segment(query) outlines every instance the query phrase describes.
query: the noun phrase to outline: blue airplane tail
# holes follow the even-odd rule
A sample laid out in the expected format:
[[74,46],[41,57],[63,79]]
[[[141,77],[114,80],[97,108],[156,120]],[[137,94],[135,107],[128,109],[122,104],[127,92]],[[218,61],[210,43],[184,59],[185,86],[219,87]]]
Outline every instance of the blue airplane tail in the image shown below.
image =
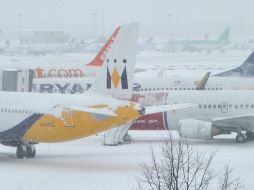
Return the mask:
[[228,76],[245,77],[254,77],[254,52],[252,52],[249,56],[243,63],[242,65],[234,69],[224,72],[214,75],[215,76]]

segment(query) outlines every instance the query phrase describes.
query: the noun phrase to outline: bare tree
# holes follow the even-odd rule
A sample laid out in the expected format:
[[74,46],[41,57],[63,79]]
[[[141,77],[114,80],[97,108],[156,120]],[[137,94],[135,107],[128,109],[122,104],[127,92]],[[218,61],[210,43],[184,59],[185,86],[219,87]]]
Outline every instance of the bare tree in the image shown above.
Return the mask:
[[[189,145],[187,140],[183,139],[178,140],[174,142],[170,134],[170,138],[165,143],[162,147],[160,154],[155,154],[154,150],[151,147],[151,161],[148,163],[144,162],[140,164],[141,176],[137,178],[137,189],[140,190],[200,190],[215,189],[216,178],[219,178],[219,185],[218,189],[223,190],[237,190],[241,188],[240,178],[234,178],[233,178],[232,174],[232,170],[229,166],[224,168],[224,173],[222,177],[218,177],[215,172],[212,168],[212,162],[216,153],[214,152],[208,155],[202,153],[198,151],[198,149],[193,146]],[[238,182],[233,181],[236,179],[238,179]]]
[[218,189],[221,190],[235,190],[242,189],[244,186],[242,181],[240,177],[234,177],[233,174],[233,168],[228,165],[225,165],[223,170],[222,175],[219,179],[219,183]]

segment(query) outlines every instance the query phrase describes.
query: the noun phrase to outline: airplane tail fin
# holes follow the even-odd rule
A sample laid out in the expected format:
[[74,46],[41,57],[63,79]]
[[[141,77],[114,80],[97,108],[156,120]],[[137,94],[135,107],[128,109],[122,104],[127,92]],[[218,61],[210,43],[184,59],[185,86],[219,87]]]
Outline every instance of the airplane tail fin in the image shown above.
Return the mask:
[[89,66],[102,66],[103,63],[107,53],[112,45],[120,29],[120,27],[117,27],[113,34],[110,37],[104,45],[100,50],[93,60],[89,63],[85,65]]
[[121,27],[116,37],[112,46],[107,54],[102,67],[96,78],[95,89],[96,92],[117,98],[122,99],[131,99],[132,90],[136,57],[137,49],[138,23],[132,23],[130,24],[126,24]]
[[196,88],[196,90],[205,90],[206,85],[211,73],[212,72],[207,72],[206,74],[199,83]]
[[218,39],[219,42],[228,42],[230,34],[230,29],[228,28],[227,27]]
[[254,77],[254,50],[249,56],[243,63],[242,65],[234,69],[224,72],[214,75],[215,76],[224,76],[247,77]]

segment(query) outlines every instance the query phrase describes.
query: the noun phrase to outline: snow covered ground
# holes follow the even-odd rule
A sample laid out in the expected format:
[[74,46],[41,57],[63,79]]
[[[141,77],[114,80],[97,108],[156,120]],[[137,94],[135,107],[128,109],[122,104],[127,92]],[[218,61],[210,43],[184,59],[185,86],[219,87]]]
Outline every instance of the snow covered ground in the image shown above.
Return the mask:
[[[152,146],[158,152],[164,140],[167,136],[164,131],[130,131],[134,139],[134,144],[119,146],[103,146],[101,137],[94,136],[76,141],[56,144],[40,144],[36,146],[38,155],[35,159],[31,159],[17,160],[15,154],[15,149],[10,147],[0,146],[0,173],[1,189],[14,189],[27,190],[34,189],[61,190],[74,189],[101,190],[99,189],[122,190],[132,189],[135,184],[138,173],[138,163],[150,159],[150,147]],[[138,54],[137,59],[137,67],[150,69],[148,71],[136,74],[139,76],[155,76],[161,68],[166,68],[166,77],[172,77],[182,75],[198,75],[200,76],[209,71],[214,73],[224,71],[239,66],[247,57],[251,53],[248,51],[228,51],[224,53],[214,53],[210,54],[202,53],[180,53],[168,54],[145,52]],[[254,142],[249,142],[242,144],[238,144],[234,143],[234,137],[230,137],[219,139],[206,141],[202,140],[191,140],[191,143],[198,147],[202,152],[209,152],[218,151],[214,161],[214,167],[218,170],[225,164],[230,163],[235,169],[236,174],[242,176],[246,185],[245,189],[251,190],[253,186],[254,156]],[[93,56],[92,54],[85,55],[81,54],[66,54],[64,55],[54,55],[33,57],[25,56],[20,57],[16,56],[0,56],[0,62],[2,67],[27,67],[34,68],[42,66],[63,66],[71,67],[72,65],[81,66],[89,62]]]
[[[138,73],[138,76],[155,76],[162,69],[166,69],[165,76],[169,77],[173,77],[178,76],[184,72],[184,75],[190,76],[197,75],[203,76],[207,72],[217,73],[234,68],[240,65],[249,55],[252,51],[235,51],[227,51],[223,53],[216,52],[209,54],[205,52],[199,53],[191,53],[185,52],[171,53],[149,52],[144,52],[138,53],[137,57],[136,68],[143,68],[148,70],[145,72]],[[69,54],[61,54],[41,56],[22,56],[0,55],[0,62],[1,68],[12,68],[16,67],[20,68],[36,68],[40,67],[45,68],[69,68],[82,67],[91,61],[96,54],[71,53]]]
[[[133,144],[118,146],[103,146],[99,135],[76,141],[56,144],[41,144],[37,145],[37,157],[34,159],[17,160],[15,156],[15,149],[1,146],[0,163],[0,168],[1,189],[19,189],[23,190],[42,189],[52,190],[59,189],[63,190],[72,189],[76,190],[81,189],[98,190],[102,189],[119,190],[131,190],[135,184],[136,176],[138,176],[138,163],[149,160],[150,158],[150,149],[151,145],[158,153],[163,142],[167,135],[165,131],[132,131],[131,134],[135,140]],[[212,166],[219,170],[223,165],[228,163],[235,168],[235,174],[242,176],[246,185],[246,189],[253,190],[252,186],[254,165],[254,142],[250,142],[243,144],[236,144],[233,139],[218,139],[213,141],[193,140],[190,143],[196,146],[202,151],[206,153],[218,151]]]

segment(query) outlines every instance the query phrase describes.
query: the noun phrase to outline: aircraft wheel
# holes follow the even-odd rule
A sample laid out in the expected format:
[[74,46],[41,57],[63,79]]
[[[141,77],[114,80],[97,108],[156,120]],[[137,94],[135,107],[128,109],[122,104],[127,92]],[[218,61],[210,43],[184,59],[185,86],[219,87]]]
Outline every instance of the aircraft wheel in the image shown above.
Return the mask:
[[243,143],[247,141],[247,136],[244,134],[238,133],[240,134],[237,134],[236,138],[236,142],[239,143]]
[[253,140],[254,140],[254,133],[250,131],[246,132],[247,139],[248,141]]
[[34,158],[36,154],[36,150],[34,146],[35,145],[28,145],[27,150],[27,155],[26,153],[27,158]]
[[26,146],[24,145],[18,145],[17,147],[16,154],[18,159],[23,159],[26,155]]

